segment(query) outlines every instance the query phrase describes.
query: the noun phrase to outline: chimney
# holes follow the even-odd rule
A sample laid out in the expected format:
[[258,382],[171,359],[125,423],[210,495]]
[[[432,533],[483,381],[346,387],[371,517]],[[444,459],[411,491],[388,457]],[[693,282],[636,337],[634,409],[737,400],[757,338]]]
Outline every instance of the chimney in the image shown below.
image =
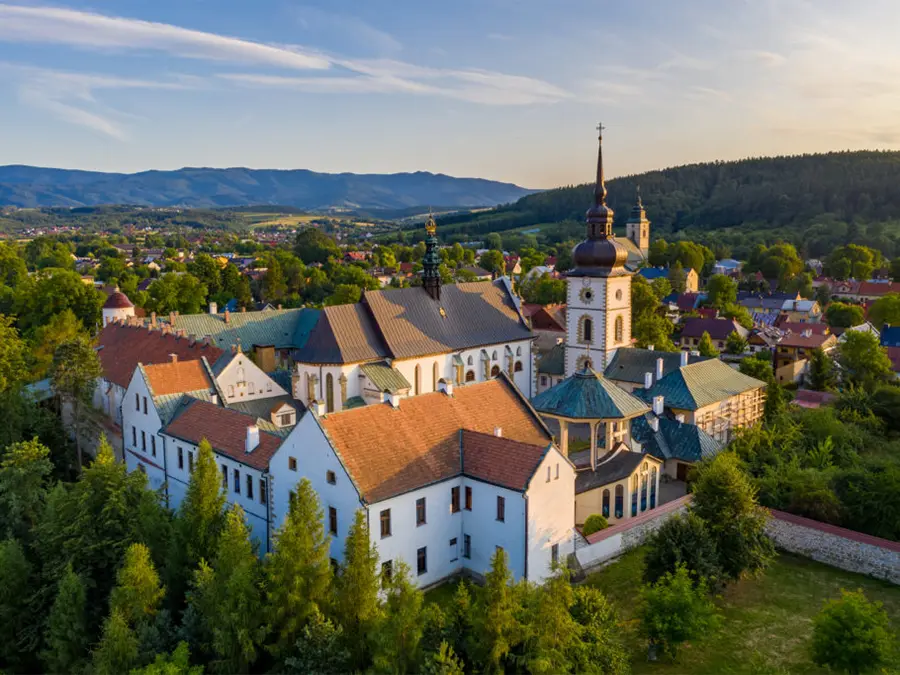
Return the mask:
[[802,333],[802,337],[808,338],[812,336],[812,330],[810,329],[804,329]]
[[680,414],[676,414],[675,418],[678,423],[684,423],[685,419],[685,418],[684,414],[678,413]]
[[653,372],[645,372],[644,377],[644,389],[650,389],[653,384]]
[[502,437],[502,427],[496,426],[495,425],[494,431],[494,433],[493,431],[495,437]]
[[653,399],[653,412],[658,416],[663,415],[664,411],[664,396],[654,396]]
[[647,346],[647,350],[650,351],[654,351],[655,347],[655,345],[651,344]]
[[312,401],[312,405],[315,406],[315,409],[317,416],[321,417],[325,416],[327,411],[325,403],[317,400]]
[[649,421],[649,424],[653,431],[658,431],[659,429],[659,418],[654,415]]
[[664,361],[662,357],[658,357],[656,361],[656,381],[662,379],[664,370]]
[[218,394],[214,393],[210,395],[210,402],[214,405],[218,405],[219,401],[218,396]]
[[230,313],[228,309],[226,308],[224,312],[224,321],[227,325],[230,321]]
[[282,310],[282,305],[283,304],[279,303],[277,305],[277,310]]
[[246,311],[246,307],[242,306],[241,309],[241,313],[245,313]]
[[155,311],[151,312],[150,323],[151,326],[155,328],[157,325],[157,316]]
[[453,386],[452,382],[449,382],[442,378],[438,383],[438,391],[440,391],[451,397],[453,396]]
[[173,353],[168,354],[171,363],[177,363],[178,358],[177,354]]
[[260,431],[258,425],[249,425],[246,429],[246,433],[245,452],[249,454],[259,446],[260,440]]
[[682,351],[680,354],[680,367],[684,367],[688,365],[689,357],[689,352],[687,351]]
[[395,393],[389,393],[389,401],[391,406],[396,409],[400,407],[400,400],[401,398],[399,394]]
[[176,318],[176,316],[175,312],[170,312],[169,315],[169,322],[170,326],[174,327]]
[[216,302],[210,302],[209,305],[209,314],[214,315],[218,313],[218,307]]
[[189,341],[189,345],[192,347],[195,345],[196,341],[196,335],[191,333],[188,337]]

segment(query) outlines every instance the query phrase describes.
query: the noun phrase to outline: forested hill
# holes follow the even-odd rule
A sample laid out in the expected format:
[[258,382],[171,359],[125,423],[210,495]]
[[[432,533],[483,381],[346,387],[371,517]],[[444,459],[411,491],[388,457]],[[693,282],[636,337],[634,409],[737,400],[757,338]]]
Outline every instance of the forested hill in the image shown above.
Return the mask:
[[[616,225],[623,226],[634,203],[638,185],[655,236],[688,228],[708,230],[751,224],[767,228],[801,229],[825,214],[847,221],[881,222],[900,219],[900,152],[862,151],[716,162],[689,165],[613,179],[608,182],[609,202],[616,212]],[[440,221],[443,233],[480,234],[569,219],[581,220],[592,199],[592,184],[546,191],[527,196],[512,204],[476,214],[444,217]]]
[[37,207],[73,207],[109,204],[126,204],[143,206],[218,207],[268,204],[297,207],[310,210],[334,208],[399,209],[414,206],[479,207],[510,203],[533,191],[512,184],[476,178],[460,178],[426,172],[387,174],[329,174],[303,170],[279,170],[188,168],[171,171],[149,171],[132,174],[107,173],[12,165],[0,167],[0,206]]

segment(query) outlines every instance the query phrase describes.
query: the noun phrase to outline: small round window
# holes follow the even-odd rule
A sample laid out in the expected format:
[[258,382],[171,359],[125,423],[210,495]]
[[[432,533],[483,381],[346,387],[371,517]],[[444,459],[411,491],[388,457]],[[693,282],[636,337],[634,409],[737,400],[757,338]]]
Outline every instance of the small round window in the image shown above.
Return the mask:
[[581,297],[582,302],[589,304],[592,302],[594,295],[592,289],[588,288],[583,288],[580,294],[580,299]]
[[615,294],[616,301],[617,300],[621,300],[623,294],[621,289],[618,289]]

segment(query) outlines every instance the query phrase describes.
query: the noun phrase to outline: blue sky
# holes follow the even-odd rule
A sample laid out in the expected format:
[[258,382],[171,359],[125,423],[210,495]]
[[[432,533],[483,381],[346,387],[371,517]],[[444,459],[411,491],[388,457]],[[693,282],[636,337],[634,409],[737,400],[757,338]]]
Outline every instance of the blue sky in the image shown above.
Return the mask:
[[431,171],[512,181],[534,188],[589,181],[592,173],[597,120],[604,122],[607,174],[612,176],[704,160],[841,149],[900,148],[900,4],[893,0],[678,0],[419,0],[313,1],[263,0],[74,0],[61,4],[0,1],[0,162],[118,171],[204,166],[240,166],[362,172]]

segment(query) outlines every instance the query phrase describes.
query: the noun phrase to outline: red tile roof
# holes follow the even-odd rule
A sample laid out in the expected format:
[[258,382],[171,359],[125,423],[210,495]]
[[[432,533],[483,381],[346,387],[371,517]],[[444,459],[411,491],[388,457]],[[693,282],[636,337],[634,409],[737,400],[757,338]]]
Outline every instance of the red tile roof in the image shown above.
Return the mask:
[[804,323],[785,321],[780,321],[776,320],[775,326],[785,332],[800,333],[809,329],[813,334],[822,335],[829,333],[830,329],[828,325],[823,323]]
[[111,293],[103,306],[104,309],[113,309],[130,308],[134,306],[125,294],[118,291]]
[[489,434],[466,430],[460,432],[463,452],[462,471],[465,475],[513,490],[524,491],[550,446],[549,441],[543,445],[535,445]]
[[882,296],[891,293],[900,293],[900,283],[895,282],[883,283],[866,281],[860,282],[857,294],[861,296]]
[[831,403],[837,396],[833,393],[816,391],[812,390],[801,389],[796,392],[794,397],[790,403],[806,408],[819,408],[821,405]]
[[211,365],[223,354],[222,349],[196,341],[192,347],[187,338],[179,338],[171,334],[165,335],[159,331],[151,331],[146,328],[111,323],[105,326],[100,332],[98,339],[100,361],[103,369],[103,378],[126,389],[139,362],[146,365],[170,362],[170,354],[176,354],[180,360],[194,360],[205,356]]
[[[376,404],[325,416],[321,423],[364,499],[372,503],[460,474],[460,430],[468,430],[491,434],[499,426],[505,438],[531,445],[546,447],[553,438],[504,375],[497,379],[482,383],[456,387],[452,397],[440,392],[402,399],[398,409],[388,404]],[[513,483],[520,480],[520,469],[511,466],[509,475],[501,479]]]
[[187,361],[178,361],[144,366],[144,372],[151,390],[154,396],[162,396],[214,388],[206,368],[200,359]]
[[785,346],[799,348],[807,348],[811,349],[828,347],[835,343],[837,339],[833,334],[817,334],[813,333],[808,335],[801,333],[796,333],[790,332],[785,334],[779,343],[779,347]]
[[282,439],[270,433],[260,430],[260,444],[250,453],[245,452],[246,433],[247,427],[255,425],[256,418],[233,409],[226,408],[204,401],[194,399],[187,403],[185,407],[165,429],[165,433],[195,444],[205,438],[210,443],[214,450],[235,460],[260,470],[266,470],[270,459],[280,446]]

